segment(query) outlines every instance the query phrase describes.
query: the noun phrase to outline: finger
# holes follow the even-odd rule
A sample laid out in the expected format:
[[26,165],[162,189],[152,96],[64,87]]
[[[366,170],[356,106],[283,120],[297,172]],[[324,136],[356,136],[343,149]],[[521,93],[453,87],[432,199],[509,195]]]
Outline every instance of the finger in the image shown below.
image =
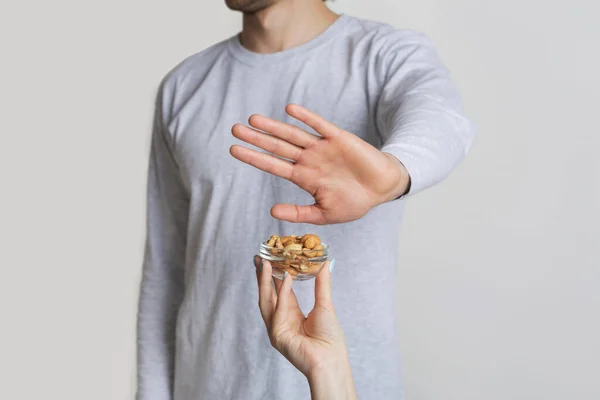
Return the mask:
[[[283,288],[284,281],[288,279],[293,280],[289,273],[286,276],[285,280],[275,279],[274,280],[273,279],[278,299],[280,298],[281,292],[282,286]],[[293,290],[291,290],[289,294],[288,305],[288,307],[296,308],[300,308],[299,305],[297,298]]]
[[260,279],[262,275],[262,267],[261,262],[262,264],[262,259],[260,256],[256,255],[253,258],[257,280],[258,287],[260,290],[260,284],[261,280]]
[[320,208],[315,205],[301,206],[289,204],[277,204],[271,208],[271,214],[274,218],[285,221],[296,223],[308,223],[318,225],[324,225],[326,222],[323,212]]
[[259,300],[259,306],[261,314],[267,328],[270,329],[273,315],[277,301],[277,296],[273,287],[271,274],[272,270],[271,264],[267,261],[263,260],[262,272],[258,268]]
[[[295,295],[291,289],[293,280],[291,274],[286,274],[283,280],[278,285],[276,282],[276,286],[278,286],[278,296],[276,308],[274,314],[273,318],[279,318],[286,315],[291,307],[296,307],[298,303]],[[278,281],[277,279],[274,281]]]
[[254,114],[249,119],[249,124],[253,127],[268,133],[290,143],[303,148],[309,147],[320,140],[320,138],[312,134],[305,131],[298,127],[260,115]]
[[316,277],[315,282],[315,306],[322,306],[328,308],[332,308],[331,283],[331,274],[330,269],[331,261],[327,261],[326,265],[322,269]]
[[265,150],[278,156],[293,160],[297,160],[301,153],[302,149],[286,141],[245,126],[240,124],[233,125],[232,132],[233,136],[245,142]]
[[294,164],[288,161],[283,160],[272,155],[262,153],[237,145],[233,145],[230,149],[230,154],[235,158],[243,162],[261,170],[283,178],[291,181],[293,174],[293,170]]
[[318,133],[325,138],[329,137],[333,137],[341,134],[342,130],[322,117],[301,106],[295,104],[291,104],[286,107],[286,111],[289,115],[314,129]]

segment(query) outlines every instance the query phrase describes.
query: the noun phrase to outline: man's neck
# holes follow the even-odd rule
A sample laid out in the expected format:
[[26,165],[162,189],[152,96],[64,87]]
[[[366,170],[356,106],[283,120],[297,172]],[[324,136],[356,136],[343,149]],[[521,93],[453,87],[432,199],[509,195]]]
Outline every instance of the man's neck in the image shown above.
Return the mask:
[[243,28],[240,38],[242,44],[249,50],[259,53],[273,53],[295,47],[308,42],[323,32],[337,19],[338,15],[333,12],[320,0],[284,0],[276,3],[272,6],[256,13],[245,14],[243,20]]

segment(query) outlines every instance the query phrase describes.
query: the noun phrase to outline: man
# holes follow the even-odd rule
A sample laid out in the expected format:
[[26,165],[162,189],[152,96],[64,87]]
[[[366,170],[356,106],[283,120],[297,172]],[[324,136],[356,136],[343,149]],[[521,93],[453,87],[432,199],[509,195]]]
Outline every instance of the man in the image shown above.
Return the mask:
[[[166,76],[159,91],[150,160],[148,187],[148,232],[139,308],[138,331],[138,400],[255,399],[303,400],[311,397],[305,377],[270,347],[256,304],[257,297],[251,260],[261,241],[276,233],[280,235],[315,233],[326,241],[337,258],[332,298],[345,334],[358,397],[365,399],[399,399],[402,391],[395,328],[395,298],[398,233],[405,198],[442,180],[465,157],[473,138],[472,126],[463,115],[458,95],[429,40],[419,34],[331,12],[320,0],[227,0],[228,7],[245,13],[242,33],[188,58]],[[301,306],[312,306],[312,283],[300,282],[293,286]]]

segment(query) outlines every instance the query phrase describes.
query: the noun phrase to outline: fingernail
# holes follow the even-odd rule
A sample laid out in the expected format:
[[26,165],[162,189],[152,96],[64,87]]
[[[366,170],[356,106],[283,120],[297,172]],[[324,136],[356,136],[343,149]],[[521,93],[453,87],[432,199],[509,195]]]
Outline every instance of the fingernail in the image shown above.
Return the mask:
[[282,279],[284,281],[286,278],[288,274],[287,270],[286,273],[285,271]]
[[[253,260],[253,264],[255,268],[258,266],[260,272],[262,272],[262,267],[263,259],[258,256],[254,256]],[[257,257],[259,261],[257,262]]]
[[331,274],[334,268],[335,263],[335,259],[333,259],[330,263],[329,270],[330,268],[330,272]]

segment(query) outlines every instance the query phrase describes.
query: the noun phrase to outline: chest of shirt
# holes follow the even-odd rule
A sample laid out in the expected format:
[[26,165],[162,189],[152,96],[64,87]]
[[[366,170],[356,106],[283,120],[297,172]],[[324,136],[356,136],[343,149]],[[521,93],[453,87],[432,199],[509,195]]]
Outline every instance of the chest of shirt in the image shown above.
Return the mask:
[[235,176],[239,181],[254,180],[258,177],[253,169],[242,164],[229,155],[230,145],[243,143],[232,136],[231,129],[235,123],[246,123],[249,116],[256,113],[299,126],[310,132],[316,133],[285,113],[285,106],[290,103],[303,105],[344,129],[379,147],[381,142],[375,123],[377,88],[367,77],[363,68],[352,67],[352,63],[338,62],[337,66],[325,63],[305,62],[301,65],[290,63],[288,68],[252,68],[235,62],[224,62],[212,68],[202,77],[183,83],[179,90],[180,96],[174,100],[173,112],[168,127],[173,139],[175,154],[185,179],[190,186],[196,181],[207,181],[211,182],[230,179]]

